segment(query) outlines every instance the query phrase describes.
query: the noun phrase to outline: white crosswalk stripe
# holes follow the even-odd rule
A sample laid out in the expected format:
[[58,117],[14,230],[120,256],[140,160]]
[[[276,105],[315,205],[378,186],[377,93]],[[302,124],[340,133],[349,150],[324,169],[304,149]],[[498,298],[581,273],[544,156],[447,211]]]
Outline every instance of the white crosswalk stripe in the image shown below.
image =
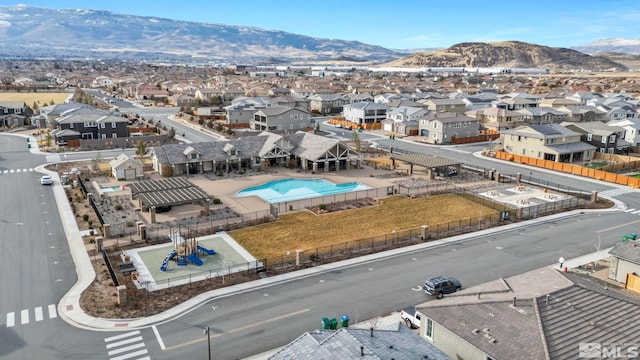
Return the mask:
[[134,359],[141,360],[150,359],[150,356],[143,356],[149,353],[139,330],[136,330],[125,333],[109,337],[104,339],[107,352],[110,360],[119,360]]
[[6,169],[2,171],[0,171],[0,174],[4,174],[23,173],[32,172],[35,170],[32,168],[21,168],[23,169],[17,168],[19,169]]
[[[34,308],[33,309],[33,319],[31,316],[31,309],[22,309],[17,312],[10,312],[6,313],[6,320],[5,325],[7,328],[16,326],[17,324],[22,325],[27,325],[32,322],[40,322],[45,320],[45,311],[43,306],[39,306]],[[48,319],[52,319],[57,318],[56,304],[51,304],[47,306],[48,314]]]
[[600,191],[600,195],[611,197],[613,197],[629,193],[636,191],[635,190],[631,188],[615,188],[617,189],[612,189],[601,192]]
[[633,212],[637,210],[634,208],[629,208],[631,209],[627,209],[623,212]]

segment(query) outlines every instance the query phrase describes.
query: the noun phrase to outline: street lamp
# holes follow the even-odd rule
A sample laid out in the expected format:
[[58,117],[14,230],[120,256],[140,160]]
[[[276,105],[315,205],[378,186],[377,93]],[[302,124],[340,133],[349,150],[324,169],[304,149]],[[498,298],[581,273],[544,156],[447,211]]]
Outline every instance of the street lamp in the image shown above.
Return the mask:
[[208,325],[206,325],[204,329],[204,334],[208,335],[207,336],[208,346],[208,359],[211,360],[211,352],[210,335],[210,330]]

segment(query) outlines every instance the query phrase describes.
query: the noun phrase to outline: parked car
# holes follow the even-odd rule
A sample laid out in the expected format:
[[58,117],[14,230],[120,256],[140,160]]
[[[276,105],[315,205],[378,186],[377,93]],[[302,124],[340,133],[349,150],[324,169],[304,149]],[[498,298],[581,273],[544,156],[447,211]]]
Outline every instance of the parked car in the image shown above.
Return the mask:
[[406,308],[401,311],[401,317],[404,321],[406,326],[412,329],[416,329],[420,327],[420,322],[421,318],[419,313],[416,312],[415,306],[411,306]]
[[435,296],[440,299],[446,294],[454,293],[462,288],[460,281],[452,277],[447,277],[440,276],[432,278],[425,281],[423,288],[425,292],[429,295]]
[[50,176],[46,175],[45,175],[41,177],[40,180],[41,185],[51,185],[53,184],[53,180]]

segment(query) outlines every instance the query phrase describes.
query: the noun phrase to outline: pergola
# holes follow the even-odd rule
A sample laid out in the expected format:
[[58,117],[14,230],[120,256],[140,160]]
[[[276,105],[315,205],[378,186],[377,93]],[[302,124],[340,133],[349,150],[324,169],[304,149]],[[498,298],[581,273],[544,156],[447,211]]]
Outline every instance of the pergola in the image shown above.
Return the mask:
[[132,190],[132,196],[137,196],[141,208],[149,208],[151,215],[151,221],[155,223],[155,208],[161,206],[169,206],[193,203],[199,203],[203,206],[206,213],[208,214],[209,210],[210,195],[200,188],[187,180],[182,178],[167,178],[159,180],[151,180],[136,182],[126,185]]
[[450,167],[455,167],[458,172],[461,170],[461,163],[453,160],[426,154],[393,154],[389,155],[392,162],[392,169],[396,168],[395,160],[399,160],[409,164],[410,166],[410,174],[413,174],[413,169],[414,165],[421,166],[427,169],[427,171],[429,178],[433,178],[433,170],[440,168]]

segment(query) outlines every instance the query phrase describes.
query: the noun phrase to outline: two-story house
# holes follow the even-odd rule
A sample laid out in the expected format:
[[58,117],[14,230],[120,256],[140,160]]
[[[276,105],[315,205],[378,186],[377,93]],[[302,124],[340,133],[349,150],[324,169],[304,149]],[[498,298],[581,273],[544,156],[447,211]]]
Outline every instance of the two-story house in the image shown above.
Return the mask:
[[339,94],[330,94],[324,95],[320,94],[316,94],[311,96],[307,99],[310,100],[310,108],[311,112],[323,115],[339,114],[343,111],[343,107],[346,102],[343,96]]
[[128,119],[121,117],[96,111],[92,113],[74,113],[57,119],[57,130],[53,133],[57,144],[64,145],[68,140],[87,139],[99,139],[126,138],[129,136]]
[[288,131],[292,132],[301,130],[305,130],[312,127],[311,120],[311,116],[309,112],[297,108],[282,106],[275,106],[258,110],[254,113],[253,120],[250,125],[250,129],[257,130],[280,131]]
[[343,115],[346,121],[353,123],[358,127],[366,129],[381,129],[381,123],[387,116],[388,107],[386,105],[378,103],[364,101],[350,104],[346,104],[343,108]]
[[479,120],[484,128],[500,132],[500,131],[516,127],[522,124],[523,115],[519,112],[510,110],[492,107],[466,111],[465,115]]
[[26,123],[28,112],[28,108],[25,102],[21,101],[0,101],[0,127],[19,126],[26,125]]
[[592,159],[597,148],[581,141],[581,134],[571,130],[559,124],[544,124],[542,125],[527,125],[508,130],[503,130],[500,135],[504,151],[512,154],[521,155],[534,158],[559,162],[587,161]]
[[421,100],[418,102],[425,104],[428,110],[438,112],[451,112],[460,114],[464,114],[466,110],[466,103],[460,99],[442,98],[430,98],[428,99]]
[[640,119],[634,118],[636,119],[624,119],[615,121],[611,121],[607,122],[607,125],[621,127],[625,130],[623,139],[632,145],[637,147],[640,146]]
[[452,138],[470,137],[479,135],[480,121],[477,119],[455,113],[443,112],[441,113],[430,113],[422,117],[419,121],[419,134],[424,137],[428,143],[438,144],[451,143]]
[[561,123],[567,120],[567,114],[550,107],[530,107],[526,108],[522,108],[515,111],[522,115],[521,119],[524,123],[529,124],[546,124]]
[[386,119],[382,121],[382,130],[388,131],[406,135],[418,135],[418,131],[419,127],[418,120],[428,114],[430,112],[422,108],[414,107],[400,107],[396,108],[392,108],[388,110]]
[[625,129],[618,126],[610,126],[604,122],[596,121],[591,122],[578,123],[566,122],[561,124],[567,128],[581,134],[581,140],[597,148],[599,152],[604,153],[629,154],[631,144],[624,140]]

